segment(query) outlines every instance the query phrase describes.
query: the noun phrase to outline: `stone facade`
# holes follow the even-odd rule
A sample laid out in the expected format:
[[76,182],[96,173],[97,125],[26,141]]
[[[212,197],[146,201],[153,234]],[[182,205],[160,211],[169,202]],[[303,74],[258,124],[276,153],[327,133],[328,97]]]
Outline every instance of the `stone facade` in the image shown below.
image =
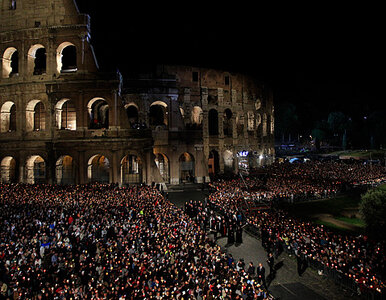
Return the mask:
[[[273,135],[274,113],[272,92],[265,86],[254,79],[246,75],[211,69],[186,66],[180,66],[160,65],[156,71],[125,82],[122,94],[126,109],[133,107],[137,108],[138,122],[146,124],[152,129],[154,144],[153,150],[158,167],[162,161],[164,171],[161,171],[161,177],[167,182],[174,184],[191,180],[198,182],[209,181],[209,175],[228,172],[233,173],[270,163],[274,158],[274,139]],[[158,113],[160,117],[153,117]]]
[[273,138],[273,103],[271,91],[262,84],[245,75],[209,69],[178,66],[159,66],[155,72],[124,80],[119,73],[100,73],[90,40],[90,18],[80,13],[73,0],[42,0],[37,4],[32,1],[0,1],[0,144],[1,182],[86,183],[92,181],[116,182],[120,184],[161,182],[174,184],[190,181],[201,182],[209,180],[209,174],[228,172],[238,172],[240,168],[252,167],[269,162],[274,157]]

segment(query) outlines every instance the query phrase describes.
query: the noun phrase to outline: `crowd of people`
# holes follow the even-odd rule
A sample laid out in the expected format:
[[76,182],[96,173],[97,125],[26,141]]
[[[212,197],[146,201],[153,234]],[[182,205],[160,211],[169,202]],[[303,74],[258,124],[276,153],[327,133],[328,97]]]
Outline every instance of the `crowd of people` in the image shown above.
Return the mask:
[[214,208],[225,214],[234,213],[241,207],[249,207],[245,203],[264,200],[268,205],[269,209],[251,210],[245,210],[245,219],[246,223],[258,229],[261,235],[263,245],[269,252],[277,252],[281,248],[295,254],[302,261],[311,261],[321,269],[334,270],[356,282],[361,291],[370,290],[380,293],[385,292],[386,246],[386,241],[374,241],[363,235],[358,236],[344,235],[328,230],[323,226],[300,220],[290,216],[284,211],[273,207],[273,200],[282,197],[287,200],[291,197],[303,196],[304,194],[325,193],[335,192],[353,185],[377,182],[385,179],[384,167],[364,165],[359,163],[350,163],[330,162],[326,163],[314,162],[301,164],[292,164],[288,163],[274,164],[266,168],[265,178],[237,178],[230,180],[218,180],[210,184],[213,191],[209,197],[209,201]]
[[[205,210],[186,213],[165,199],[157,189],[147,186],[120,187],[114,184],[94,184],[59,186],[52,185],[4,184],[0,186],[0,299],[264,299],[271,298],[262,284],[248,273],[242,262],[235,262],[231,255],[226,255],[206,232],[201,218]],[[207,223],[210,228],[213,220]]]

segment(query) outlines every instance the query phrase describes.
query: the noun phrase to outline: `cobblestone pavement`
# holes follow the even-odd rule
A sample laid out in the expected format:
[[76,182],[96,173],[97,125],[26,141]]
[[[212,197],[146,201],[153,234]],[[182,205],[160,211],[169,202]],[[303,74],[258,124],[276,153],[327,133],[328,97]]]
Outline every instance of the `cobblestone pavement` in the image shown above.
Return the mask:
[[[275,261],[275,264],[278,268],[274,277],[270,281],[269,268],[267,264],[267,254],[265,250],[261,245],[261,241],[254,236],[244,231],[243,236],[243,244],[226,246],[227,238],[221,238],[216,241],[223,250],[232,255],[236,261],[242,257],[247,265],[251,262],[257,267],[258,263],[262,263],[266,270],[268,288],[271,293],[276,299],[287,300],[297,299],[302,300],[310,299],[314,300],[329,299],[352,299],[354,300],[361,299],[350,291],[344,289],[336,284],[325,276],[319,276],[317,272],[309,267],[300,277],[297,272],[297,263],[295,258],[283,252]],[[198,190],[194,191],[181,191],[169,193],[169,200],[181,208],[185,202],[190,199],[195,200],[202,200],[204,196],[203,192]]]

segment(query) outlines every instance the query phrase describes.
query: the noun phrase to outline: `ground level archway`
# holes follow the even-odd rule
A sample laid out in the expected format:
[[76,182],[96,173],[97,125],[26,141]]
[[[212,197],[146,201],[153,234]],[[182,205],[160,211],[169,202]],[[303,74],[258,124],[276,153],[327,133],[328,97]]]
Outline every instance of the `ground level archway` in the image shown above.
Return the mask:
[[142,183],[142,163],[141,159],[137,156],[136,155],[128,154],[121,161],[121,180],[122,184],[138,184]]
[[56,174],[55,179],[56,177],[56,183],[60,185],[69,184],[75,184],[75,169],[74,162],[72,157],[68,155],[64,155],[59,158],[56,163]]
[[195,170],[195,161],[193,155],[187,152],[186,152],[182,154],[181,155],[179,159],[180,173],[180,181],[181,183],[194,182]]
[[46,181],[46,163],[44,159],[41,156],[37,155],[32,155],[26,160],[25,169],[25,174],[26,182],[30,184],[43,183],[47,182]]
[[157,153],[156,155],[155,153],[155,162],[157,167],[164,182],[169,183],[170,178],[169,175],[169,160],[167,156],[165,154],[161,153]]
[[1,173],[0,182],[3,183],[12,183],[17,182],[16,175],[16,160],[11,156],[6,156],[8,157],[4,157],[1,161]]
[[88,162],[88,180],[91,182],[97,182],[108,183],[110,180],[110,164],[109,160],[105,156],[98,154],[91,157]]

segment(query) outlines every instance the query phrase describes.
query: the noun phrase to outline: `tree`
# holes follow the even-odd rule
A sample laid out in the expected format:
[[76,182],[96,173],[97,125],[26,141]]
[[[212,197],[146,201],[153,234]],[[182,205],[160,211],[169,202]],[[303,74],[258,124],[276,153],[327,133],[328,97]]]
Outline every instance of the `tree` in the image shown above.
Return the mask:
[[385,231],[386,229],[385,223],[386,209],[386,190],[378,189],[372,189],[362,195],[360,205],[360,211],[366,224],[366,228],[369,233],[375,237],[383,239],[386,237]]

